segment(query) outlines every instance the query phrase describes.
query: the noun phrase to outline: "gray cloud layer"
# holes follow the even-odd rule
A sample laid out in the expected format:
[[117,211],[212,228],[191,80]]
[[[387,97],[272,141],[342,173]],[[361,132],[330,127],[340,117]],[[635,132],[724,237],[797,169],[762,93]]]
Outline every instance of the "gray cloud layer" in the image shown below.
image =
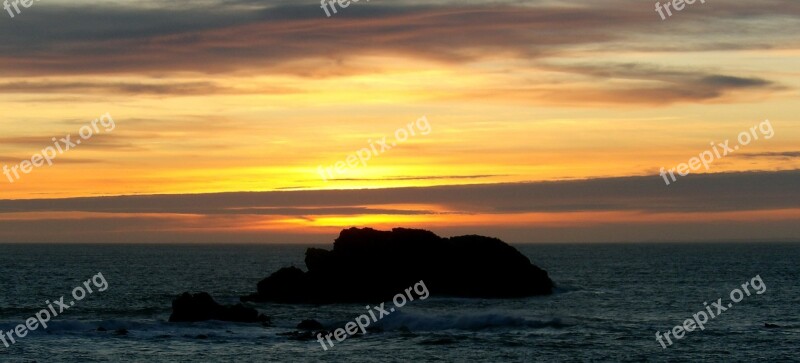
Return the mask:
[[[371,190],[308,191],[104,197],[39,200],[0,200],[0,242],[173,243],[220,243],[231,242],[254,243],[327,243],[335,237],[335,232],[324,229],[306,229],[307,234],[282,229],[264,230],[245,228],[264,224],[264,216],[281,216],[309,220],[328,215],[431,215],[438,212],[416,209],[408,210],[386,207],[381,204],[430,204],[445,207],[451,214],[496,213],[510,214],[532,212],[622,211],[639,213],[700,212],[697,220],[661,221],[599,221],[595,223],[566,224],[531,221],[530,225],[490,226],[479,223],[443,227],[429,226],[425,223],[401,226],[429,228],[442,235],[480,234],[495,236],[513,242],[685,241],[730,240],[800,240],[800,231],[792,218],[706,221],[700,215],[709,212],[763,211],[781,209],[797,209],[800,204],[800,171],[758,172],[728,174],[690,175],[667,187],[658,176],[508,184],[449,186]],[[53,215],[53,212],[90,212],[113,213],[88,215],[70,214]]]
[[230,193],[189,195],[152,195],[35,200],[0,200],[0,213],[37,212],[173,213],[190,214],[267,214],[286,215],[386,213],[418,214],[426,211],[400,212],[385,209],[369,210],[371,205],[399,204],[432,204],[446,206],[451,212],[466,213],[503,213],[605,211],[682,212],[729,211],[800,208],[800,170],[787,171],[709,174],[688,176],[667,187],[659,176],[651,176],[527,183],[450,186],[365,190],[299,191]]
[[[683,33],[705,32],[705,38],[670,39],[676,28],[662,26],[650,5],[618,0],[601,1],[543,2],[499,2],[483,6],[472,2],[408,2],[355,4],[328,19],[316,2],[301,6],[296,3],[235,1],[196,3],[182,7],[166,4],[162,6],[115,7],[92,4],[74,5],[44,4],[28,10],[16,20],[0,24],[0,72],[7,75],[46,74],[187,71],[218,72],[276,65],[293,60],[310,58],[345,59],[352,55],[381,52],[454,62],[462,62],[490,56],[496,52],[528,58],[552,55],[572,45],[611,45],[631,48],[660,42],[659,50],[688,49],[702,43],[706,50],[731,46],[725,37],[739,20],[762,20],[760,28],[740,31],[736,46],[754,49],[791,44],[774,31],[798,28],[799,4],[793,0],[780,0],[716,4],[683,12],[675,23]],[[648,35],[648,41],[637,38],[635,34]]]
[[[795,38],[782,35],[800,32],[800,4],[791,0],[713,3],[685,11],[668,24],[661,22],[650,4],[620,0],[586,1],[498,1],[494,2],[414,1],[354,4],[328,19],[316,1],[300,5],[296,2],[232,0],[187,2],[144,2],[126,5],[49,3],[33,7],[12,21],[0,22],[0,76],[37,78],[76,75],[133,75],[157,78],[177,72],[208,75],[288,74],[313,78],[380,71],[348,64],[355,56],[382,54],[453,64],[465,64],[498,56],[515,58],[528,63],[522,67],[553,69],[548,59],[580,49],[671,52],[795,47]],[[598,88],[571,92],[532,85],[503,90],[524,99],[571,103],[636,104],[658,105],[679,102],[702,102],[719,98],[733,91],[772,91],[782,89],[775,81],[746,75],[690,70],[679,72],[657,69],[645,64],[558,65],[555,70],[599,79]],[[17,93],[44,92],[191,96],[200,94],[261,93],[292,92],[284,89],[238,90],[203,82],[120,83],[99,84],[29,80],[0,83],[0,92]],[[617,78],[651,83],[622,88],[606,85]]]

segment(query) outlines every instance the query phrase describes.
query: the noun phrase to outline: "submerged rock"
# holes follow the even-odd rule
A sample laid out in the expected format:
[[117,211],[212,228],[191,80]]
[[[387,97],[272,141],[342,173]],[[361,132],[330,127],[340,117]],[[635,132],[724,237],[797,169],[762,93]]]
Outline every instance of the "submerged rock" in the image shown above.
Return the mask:
[[269,318],[264,315],[259,313],[256,309],[246,307],[241,304],[230,306],[224,306],[216,302],[209,294],[204,292],[193,294],[185,292],[172,302],[173,311],[169,319],[170,322],[193,322],[213,320],[250,323],[259,322],[263,324],[269,324]]
[[282,336],[286,336],[289,340],[304,341],[310,341],[315,339],[315,333],[311,331],[293,331],[291,332],[277,333],[277,335]]
[[[369,228],[351,228],[342,231],[330,251],[313,248],[307,249],[305,261],[308,272],[292,267],[282,268],[258,283],[257,293],[241,298],[245,301],[266,301],[286,303],[326,303],[387,301],[400,292],[416,297],[425,292],[439,296],[486,298],[511,298],[551,294],[554,285],[545,271],[530,263],[529,259],[513,247],[498,239],[474,235],[448,238],[442,238],[427,230],[396,228],[391,231],[380,231]],[[424,281],[425,291],[406,291],[420,281]]]
[[317,321],[312,319],[307,319],[309,320],[304,320],[300,323],[298,324],[296,328],[300,330],[320,330],[324,329],[324,325]]

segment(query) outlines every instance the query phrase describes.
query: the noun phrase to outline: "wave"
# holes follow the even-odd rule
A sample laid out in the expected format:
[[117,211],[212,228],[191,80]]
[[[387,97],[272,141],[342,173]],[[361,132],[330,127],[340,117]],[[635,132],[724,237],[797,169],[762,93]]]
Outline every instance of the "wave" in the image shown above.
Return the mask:
[[[101,327],[108,331],[113,331],[119,329],[148,329],[162,325],[162,323],[151,321],[117,320],[81,320],[59,319],[46,322],[48,328],[44,329],[39,325],[36,330],[31,332],[32,334],[41,333],[51,334],[58,333],[85,332],[96,331]],[[19,321],[4,321],[0,323],[0,329],[7,330],[13,329],[17,324],[24,324],[24,320]]]
[[436,315],[398,312],[380,321],[378,325],[387,330],[401,330],[408,329],[412,331],[468,330],[473,331],[498,328],[519,328],[540,329],[547,328],[560,329],[570,326],[558,318],[540,320],[503,313],[473,313]]
[[[139,320],[119,319],[97,320],[65,320],[48,322],[47,329],[38,328],[34,331],[28,331],[30,337],[65,336],[80,337],[89,339],[128,338],[139,340],[152,340],[161,341],[167,339],[199,339],[199,337],[230,341],[250,341],[257,340],[280,341],[286,339],[275,334],[286,330],[278,328],[264,328],[259,325],[214,321],[191,323],[172,323],[162,320]],[[5,328],[4,331],[10,331],[14,326],[9,322],[0,322],[0,329]]]

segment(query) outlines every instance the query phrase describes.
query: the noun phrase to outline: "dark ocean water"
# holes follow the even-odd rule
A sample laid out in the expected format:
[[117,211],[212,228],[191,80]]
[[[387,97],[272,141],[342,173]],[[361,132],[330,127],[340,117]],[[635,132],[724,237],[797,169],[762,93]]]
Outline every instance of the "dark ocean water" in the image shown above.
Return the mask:
[[[208,291],[221,303],[235,303],[239,296],[254,292],[257,281],[281,267],[292,265],[303,267],[304,246],[0,245],[0,329],[7,332],[63,295],[70,302],[72,290],[100,271],[108,283],[108,290],[91,294],[49,322],[49,329],[33,331],[9,348],[0,345],[0,362],[234,362],[295,361],[392,362],[419,361],[459,362],[554,361],[800,361],[800,244],[632,244],[624,245],[517,245],[534,263],[548,271],[559,288],[553,296],[508,300],[481,300],[434,298],[414,301],[380,321],[384,331],[347,339],[325,352],[317,341],[294,341],[276,334],[293,330],[300,320],[312,318],[339,328],[365,311],[363,305],[304,306],[260,304],[256,307],[272,317],[275,326],[266,329],[257,325],[214,322],[191,324],[167,324],[173,297],[183,291]],[[763,294],[752,294],[706,324],[704,331],[694,330],[665,350],[655,339],[655,331],[665,332],[720,298],[727,306],[730,291],[759,275],[767,288]],[[128,335],[114,335],[114,329],[128,329]],[[774,329],[764,328],[765,321],[781,326]],[[109,331],[96,331],[101,325]],[[381,271],[363,271],[371,275]]]

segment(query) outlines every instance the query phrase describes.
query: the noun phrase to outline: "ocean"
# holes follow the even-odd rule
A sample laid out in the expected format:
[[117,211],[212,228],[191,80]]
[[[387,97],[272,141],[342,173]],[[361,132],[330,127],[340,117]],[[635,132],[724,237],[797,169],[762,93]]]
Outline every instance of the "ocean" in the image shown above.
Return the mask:
[[[341,327],[366,311],[364,304],[306,305],[254,304],[259,310],[272,317],[273,326],[220,322],[168,323],[172,300],[183,291],[208,291],[219,303],[234,304],[239,296],[255,292],[257,282],[280,268],[293,265],[304,269],[304,245],[0,245],[0,330],[7,332],[63,296],[72,301],[72,290],[100,272],[109,286],[104,292],[89,282],[94,291],[51,320],[48,328],[30,332],[8,348],[0,343],[0,362],[407,362],[483,362],[684,361],[747,362],[759,360],[800,361],[800,244],[755,243],[679,244],[574,244],[516,245],[533,263],[548,271],[558,288],[552,296],[497,300],[432,297],[411,302],[379,321],[382,330],[347,339],[324,351],[317,340],[295,341],[279,333],[291,332],[303,319],[315,319],[332,328]],[[721,298],[724,304],[731,302],[730,292],[759,275],[765,289],[760,295],[750,285],[751,294],[704,324],[704,330],[695,329],[665,348],[654,338],[657,331],[665,333]]]

